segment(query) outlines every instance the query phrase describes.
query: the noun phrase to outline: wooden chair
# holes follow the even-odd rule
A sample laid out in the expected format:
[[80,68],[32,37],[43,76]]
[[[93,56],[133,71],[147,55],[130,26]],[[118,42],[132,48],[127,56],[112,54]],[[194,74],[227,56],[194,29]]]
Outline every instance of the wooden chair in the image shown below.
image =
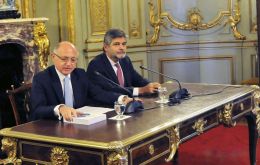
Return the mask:
[[11,86],[12,88],[12,90],[7,90],[7,92],[12,108],[16,125],[22,124],[23,123],[28,122],[30,110],[30,91],[32,84],[33,83],[21,83],[23,84],[19,87],[15,89],[13,85]]

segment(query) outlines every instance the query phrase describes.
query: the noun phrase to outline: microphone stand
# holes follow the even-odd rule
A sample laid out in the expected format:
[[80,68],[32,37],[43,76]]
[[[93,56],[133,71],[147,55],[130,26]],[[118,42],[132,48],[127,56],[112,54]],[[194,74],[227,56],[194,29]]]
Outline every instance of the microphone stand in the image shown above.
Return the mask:
[[133,99],[134,100],[130,102],[126,105],[125,114],[129,114],[144,110],[143,103],[141,101],[135,100],[132,94],[132,92],[116,83],[108,78],[106,77],[102,74],[97,71],[94,71],[95,74],[101,77],[113,85],[114,85],[125,91],[130,94],[130,95]]
[[178,84],[179,90],[172,92],[169,96],[169,100],[171,104],[181,103],[180,102],[180,100],[183,99],[188,98],[190,94],[189,93],[187,89],[186,88],[182,88],[180,83],[177,79],[173,79],[175,78],[169,76],[153,70],[147,68],[143,66],[140,66],[140,68],[151,72],[156,74],[161,75],[172,80],[176,81]]

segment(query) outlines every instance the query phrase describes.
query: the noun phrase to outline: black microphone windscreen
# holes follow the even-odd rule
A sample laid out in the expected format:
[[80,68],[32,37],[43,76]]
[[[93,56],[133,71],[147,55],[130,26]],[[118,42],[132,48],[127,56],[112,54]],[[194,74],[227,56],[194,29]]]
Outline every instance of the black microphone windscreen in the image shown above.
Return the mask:
[[138,100],[132,100],[134,101],[130,102],[126,105],[125,114],[129,114],[138,112],[144,110],[144,107],[142,102]]

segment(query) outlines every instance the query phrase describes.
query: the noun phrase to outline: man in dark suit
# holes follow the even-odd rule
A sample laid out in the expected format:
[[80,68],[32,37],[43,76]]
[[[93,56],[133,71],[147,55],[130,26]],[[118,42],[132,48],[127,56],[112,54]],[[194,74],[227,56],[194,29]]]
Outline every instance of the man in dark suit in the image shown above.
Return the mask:
[[80,114],[73,108],[79,108],[89,104],[90,98],[94,99],[98,101],[112,106],[114,102],[119,100],[126,104],[132,100],[131,98],[125,97],[117,93],[104,91],[99,87],[92,84],[87,78],[86,73],[83,69],[76,68],[78,52],[74,45],[69,42],[65,41],[58,44],[51,55],[54,66],[50,66],[50,67],[34,76],[32,85],[31,96],[31,103],[32,107],[31,118],[32,120],[41,119],[61,119],[62,117],[66,120],[71,121],[73,116],[74,117]]
[[[126,54],[126,43],[127,43],[125,34],[122,30],[118,29],[111,29],[106,32],[104,37],[103,50],[104,52],[94,58],[89,64],[87,70],[87,74],[90,80],[94,83],[100,86],[104,89],[110,91],[114,91],[119,92],[125,94],[132,95],[136,96],[149,93],[154,93],[159,88],[160,84],[156,82],[152,83],[142,77],[134,68],[130,59]],[[129,92],[109,82],[100,76],[101,75],[96,74],[97,72],[121,86],[127,88]]]

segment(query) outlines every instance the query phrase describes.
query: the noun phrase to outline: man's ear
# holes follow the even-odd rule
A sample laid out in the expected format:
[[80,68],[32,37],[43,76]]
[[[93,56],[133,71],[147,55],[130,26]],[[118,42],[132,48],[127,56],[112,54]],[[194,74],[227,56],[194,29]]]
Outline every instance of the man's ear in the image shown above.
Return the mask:
[[109,45],[105,44],[104,43],[103,48],[105,51],[108,49]]

